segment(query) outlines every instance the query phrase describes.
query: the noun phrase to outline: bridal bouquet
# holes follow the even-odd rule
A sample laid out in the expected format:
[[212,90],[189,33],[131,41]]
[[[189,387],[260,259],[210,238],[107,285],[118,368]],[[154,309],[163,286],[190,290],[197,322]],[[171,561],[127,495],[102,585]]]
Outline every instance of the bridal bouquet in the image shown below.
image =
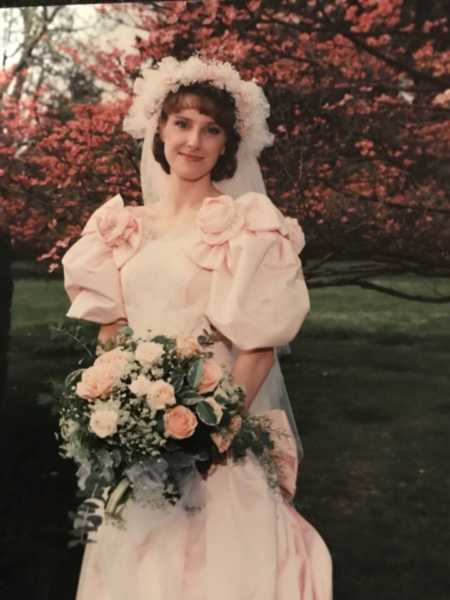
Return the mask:
[[[260,461],[271,487],[276,487],[276,474],[270,455],[273,444],[267,422],[262,418],[248,415],[244,408],[245,390],[232,382],[231,374],[215,361],[207,346],[214,343],[210,333],[197,337],[155,335],[135,338],[131,329],[124,327],[115,340],[115,346],[99,346],[92,366],[69,373],[58,401],[60,455],[76,461],[79,495],[84,499],[73,517],[75,543],[87,543],[91,532],[95,532],[104,518],[120,526],[122,511],[128,498],[161,507],[176,504],[182,495],[183,487],[194,474],[207,478],[211,465],[240,460],[251,450]],[[98,512],[99,505],[104,507],[103,514]]]

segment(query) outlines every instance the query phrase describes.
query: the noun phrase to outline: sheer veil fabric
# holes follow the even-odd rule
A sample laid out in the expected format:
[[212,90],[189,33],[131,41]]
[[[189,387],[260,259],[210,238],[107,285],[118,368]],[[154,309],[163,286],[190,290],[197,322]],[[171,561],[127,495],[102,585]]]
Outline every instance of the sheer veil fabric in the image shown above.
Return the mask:
[[[266,380],[253,401],[252,412],[258,414],[273,409],[280,409],[285,411],[295,439],[299,465],[304,455],[303,447],[282,372],[280,366],[279,357],[290,352],[290,344],[275,347],[273,366]],[[241,143],[238,150],[236,171],[232,178],[213,183],[221,192],[234,198],[249,192],[266,194],[266,189],[261,170],[257,157],[246,147],[245,143]],[[167,186],[168,176],[154,157],[152,149],[154,135],[157,129],[157,121],[158,115],[154,115],[149,121],[143,143],[140,170],[144,204],[148,205],[164,199]],[[238,349],[233,346],[233,353],[237,355]]]

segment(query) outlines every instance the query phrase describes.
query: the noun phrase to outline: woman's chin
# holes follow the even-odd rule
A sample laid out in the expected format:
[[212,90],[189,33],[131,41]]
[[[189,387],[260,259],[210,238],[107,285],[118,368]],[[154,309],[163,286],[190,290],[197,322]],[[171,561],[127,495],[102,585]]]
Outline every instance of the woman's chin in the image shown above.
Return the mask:
[[176,170],[171,170],[172,173],[177,176],[180,180],[192,182],[199,181],[211,176],[210,175],[211,171],[203,169],[178,169]]

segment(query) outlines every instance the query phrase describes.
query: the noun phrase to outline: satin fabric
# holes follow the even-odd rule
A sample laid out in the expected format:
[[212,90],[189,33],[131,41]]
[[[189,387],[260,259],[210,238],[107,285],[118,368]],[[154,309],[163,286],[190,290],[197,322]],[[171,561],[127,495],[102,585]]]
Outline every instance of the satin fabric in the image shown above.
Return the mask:
[[187,512],[179,505],[168,511],[159,511],[129,503],[124,514],[128,527],[122,531],[109,524],[102,526],[96,539],[85,551],[77,596],[77,600],[123,600],[128,597],[137,600],[231,600],[328,600],[332,599],[331,560],[327,547],[318,533],[289,503],[295,490],[296,470],[295,446],[286,434],[289,430],[284,411],[267,411],[266,415],[280,434],[276,439],[275,453],[280,461],[285,463],[282,494],[268,486],[260,464],[251,453],[242,463],[222,465],[205,481],[198,477],[193,483],[191,492],[203,507],[199,511]]
[[[72,304],[66,316],[86,319],[101,323],[109,323],[119,318],[128,318],[139,333],[164,326],[168,332],[194,334],[204,327],[210,330],[212,323],[234,347],[244,350],[267,346],[281,346],[294,338],[310,309],[310,301],[295,243],[289,237],[289,231],[281,213],[268,197],[261,194],[247,193],[233,201],[243,226],[235,231],[231,225],[227,239],[227,225],[224,221],[224,233],[217,244],[198,227],[192,227],[174,240],[170,236],[154,237],[152,230],[152,207],[124,207],[120,196],[115,196],[94,212],[83,230],[81,238],[63,256],[65,286]],[[124,212],[137,224],[126,240],[118,228],[117,237],[106,243],[99,232],[99,223],[106,219],[122,224]],[[150,298],[152,305],[151,310],[144,310]]]
[[[85,550],[76,600],[330,600],[332,595],[332,565],[329,551],[318,532],[293,508],[299,462],[295,437],[285,410],[266,410],[274,404],[270,375],[252,402],[250,413],[267,415],[277,433],[273,458],[278,466],[281,488],[276,492],[269,487],[260,463],[250,453],[242,463],[220,465],[205,481],[199,476],[191,480],[180,503],[166,511],[129,502],[125,510],[126,528],[121,530],[104,523],[96,539]],[[256,211],[257,194],[235,199],[244,225],[220,244],[214,244],[195,226],[176,236],[157,236],[152,226],[152,207],[125,208],[121,197],[112,198],[91,216],[80,240],[71,247],[63,259],[66,289],[72,303],[67,316],[107,323],[125,317],[136,334],[155,333],[198,335],[214,326],[221,336],[211,347],[215,359],[231,370],[237,350],[287,344],[296,335],[309,309],[309,298],[296,251],[280,212],[267,197]],[[184,507],[193,505],[201,509],[188,512]]]

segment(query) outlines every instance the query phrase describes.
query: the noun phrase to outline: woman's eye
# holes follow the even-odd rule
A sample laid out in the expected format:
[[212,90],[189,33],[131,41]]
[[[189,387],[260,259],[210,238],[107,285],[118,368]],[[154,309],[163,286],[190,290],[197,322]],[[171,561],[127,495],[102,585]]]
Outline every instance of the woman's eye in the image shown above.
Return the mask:
[[221,130],[217,127],[210,127],[208,131],[210,131],[208,132],[214,135],[217,135],[221,133]]
[[187,125],[185,121],[177,121],[179,120],[175,121],[175,125],[178,127],[183,128],[185,128]]

